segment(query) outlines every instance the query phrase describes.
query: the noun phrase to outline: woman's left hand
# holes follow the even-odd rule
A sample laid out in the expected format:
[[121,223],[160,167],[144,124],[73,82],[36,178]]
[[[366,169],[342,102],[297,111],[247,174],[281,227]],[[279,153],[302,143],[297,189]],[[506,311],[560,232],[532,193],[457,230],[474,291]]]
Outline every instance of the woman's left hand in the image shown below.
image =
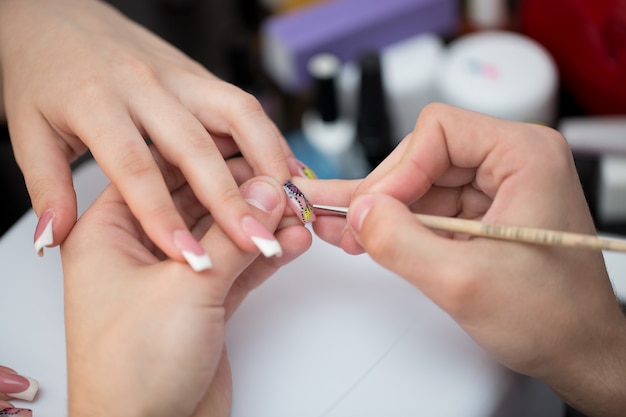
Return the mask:
[[[230,375],[224,340],[225,323],[249,291],[259,285],[278,268],[304,252],[311,243],[310,233],[296,217],[285,216],[286,198],[282,185],[270,177],[254,177],[239,187],[253,214],[247,221],[249,228],[271,243],[273,237],[263,235],[263,230],[276,230],[275,237],[284,249],[282,256],[269,258],[239,249],[197,200],[180,172],[169,166],[164,173],[174,201],[196,238],[221,261],[208,270],[198,273],[184,264],[165,259],[144,233],[117,189],[110,185],[81,218],[61,248],[65,280],[66,320],[70,416],[171,416],[228,415],[230,400]],[[240,182],[252,175],[251,169],[240,159],[228,161],[234,177]]]

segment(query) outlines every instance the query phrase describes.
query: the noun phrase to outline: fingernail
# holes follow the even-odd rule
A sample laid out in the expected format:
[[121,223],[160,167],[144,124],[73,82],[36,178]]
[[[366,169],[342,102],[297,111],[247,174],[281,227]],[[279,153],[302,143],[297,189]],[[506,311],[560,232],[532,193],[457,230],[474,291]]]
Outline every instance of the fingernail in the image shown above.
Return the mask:
[[32,410],[23,408],[6,408],[2,410],[0,410],[0,416],[7,416],[28,417],[32,417]]
[[283,252],[280,244],[269,230],[265,226],[252,216],[246,216],[241,220],[242,228],[265,257],[270,257],[275,256],[280,257]]
[[370,195],[365,195],[367,196],[360,197],[354,200],[350,206],[350,209],[348,213],[348,220],[352,229],[358,233],[361,229],[364,221],[373,205],[374,201],[374,197]]
[[0,392],[8,395],[13,398],[29,401],[33,400],[38,390],[39,386],[38,382],[34,379],[17,374],[8,372],[0,372]]
[[55,215],[54,211],[51,209],[47,209],[42,215],[39,219],[38,223],[36,227],[34,238],[34,247],[35,251],[39,256],[43,256],[44,247],[51,245],[53,242],[53,222]]
[[174,243],[177,248],[181,250],[182,255],[195,272],[199,272],[212,268],[212,263],[210,258],[199,243],[188,230],[184,230],[174,231]]
[[316,179],[318,178],[314,171],[312,169],[302,162],[298,160],[297,162],[298,168],[298,173],[302,176],[311,179]]
[[268,183],[264,181],[252,181],[245,185],[242,191],[242,196],[247,203],[265,212],[272,212],[277,207],[279,200],[276,189]]
[[313,208],[304,195],[296,186],[289,181],[287,181],[283,186],[284,189],[289,199],[289,202],[294,210],[296,214],[298,214],[303,223],[306,223],[315,220],[315,215],[313,212]]
[[311,179],[317,179],[318,177],[313,170],[301,161],[295,158],[289,158],[288,163],[291,174]]

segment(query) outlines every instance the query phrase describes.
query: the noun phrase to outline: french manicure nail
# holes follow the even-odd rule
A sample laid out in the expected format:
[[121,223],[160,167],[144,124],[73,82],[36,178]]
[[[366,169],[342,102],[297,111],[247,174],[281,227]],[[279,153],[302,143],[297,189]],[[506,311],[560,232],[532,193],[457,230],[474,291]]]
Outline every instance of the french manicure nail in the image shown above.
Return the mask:
[[292,183],[288,180],[283,186],[284,189],[288,197],[290,203],[296,214],[299,214],[300,218],[304,224],[315,220],[315,215],[313,212],[313,208],[302,192]]
[[212,262],[210,258],[199,243],[188,230],[184,230],[174,231],[174,243],[177,248],[181,250],[182,255],[195,272],[199,272],[212,268]]
[[53,222],[55,215],[54,211],[51,209],[47,209],[42,215],[39,219],[38,223],[36,227],[34,238],[34,247],[35,251],[39,256],[43,256],[44,247],[51,245],[53,242]]
[[32,417],[32,410],[23,408],[6,408],[2,410],[0,410],[0,416],[26,417]]
[[37,393],[39,386],[38,382],[32,378],[27,377],[17,374],[2,371],[0,374],[0,392],[4,393],[13,398],[28,401],[32,401]]
[[252,216],[246,216],[241,220],[242,228],[265,257],[270,257],[275,256],[280,257],[283,252],[279,242],[274,236],[265,226]]

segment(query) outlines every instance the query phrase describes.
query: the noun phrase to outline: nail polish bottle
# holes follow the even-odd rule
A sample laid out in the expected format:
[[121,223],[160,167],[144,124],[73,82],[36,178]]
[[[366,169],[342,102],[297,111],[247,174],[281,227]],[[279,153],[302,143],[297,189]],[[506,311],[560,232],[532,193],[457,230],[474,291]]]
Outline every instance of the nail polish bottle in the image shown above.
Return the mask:
[[[424,33],[406,39],[379,50],[385,98],[385,103],[388,109],[391,125],[391,133],[395,144],[399,143],[406,135],[413,131],[418,116],[423,107],[434,100],[436,76],[440,70],[441,61],[445,55],[445,41],[439,36],[432,33]],[[356,121],[360,83],[360,71],[358,61],[352,61],[343,65],[338,85],[339,90],[340,108],[342,115]]]
[[359,60],[360,74],[360,86],[358,98],[356,141],[363,147],[367,161],[372,169],[384,160],[394,147],[394,142],[392,138],[390,121],[383,83],[381,62],[379,54],[375,52],[369,52],[362,55]]
[[303,113],[300,136],[292,135],[287,138],[298,159],[305,163],[316,173],[319,178],[341,178],[348,179],[361,178],[368,174],[369,168],[362,149],[356,140],[354,123],[340,114],[337,96],[337,77],[340,72],[342,64],[336,56],[326,53],[322,53],[313,56],[309,62],[308,68],[314,81],[315,89],[315,105]]

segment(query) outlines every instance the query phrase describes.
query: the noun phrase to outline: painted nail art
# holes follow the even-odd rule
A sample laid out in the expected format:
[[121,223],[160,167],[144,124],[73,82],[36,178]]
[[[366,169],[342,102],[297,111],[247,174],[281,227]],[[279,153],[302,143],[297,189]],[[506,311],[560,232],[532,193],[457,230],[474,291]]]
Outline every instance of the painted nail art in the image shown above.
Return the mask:
[[182,255],[195,272],[199,272],[212,268],[212,261],[202,247],[189,231],[183,230],[174,232],[174,242],[177,248],[181,250]]
[[300,161],[297,161],[298,169],[299,173],[304,177],[311,179],[316,179],[318,178],[314,171],[306,165]]
[[32,410],[23,408],[6,408],[2,410],[0,410],[0,416],[26,417],[32,417]]
[[283,186],[284,189],[295,212],[300,215],[302,222],[305,223],[315,220],[315,215],[313,212],[313,208],[302,192],[293,184],[288,180]]
[[35,251],[39,256],[43,256],[44,251],[44,247],[51,245],[53,242],[53,222],[55,215],[54,210],[49,209],[44,212],[40,218],[36,227],[34,238],[34,247]]
[[39,386],[38,382],[32,378],[26,377],[18,374],[2,371],[0,374],[0,392],[4,393],[15,399],[19,399],[29,401],[33,400],[38,390]]

